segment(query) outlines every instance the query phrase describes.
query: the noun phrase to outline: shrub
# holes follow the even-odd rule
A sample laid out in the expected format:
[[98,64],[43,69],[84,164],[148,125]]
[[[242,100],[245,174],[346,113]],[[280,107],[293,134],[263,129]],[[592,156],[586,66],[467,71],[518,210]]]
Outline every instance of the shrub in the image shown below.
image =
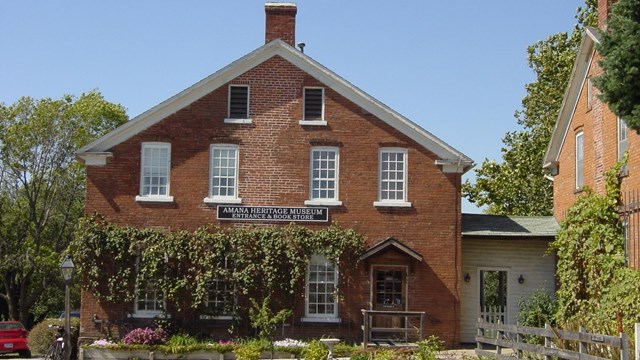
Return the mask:
[[237,360],[257,360],[261,357],[262,350],[258,344],[254,343],[248,343],[236,347],[234,351]]
[[166,333],[163,329],[159,328],[155,330],[147,327],[145,328],[138,328],[134,329],[127,333],[123,339],[123,343],[129,345],[135,344],[150,345],[156,345],[164,343],[166,340]]
[[443,343],[437,336],[433,335],[417,342],[418,348],[415,354],[418,360],[436,360],[436,353],[444,349]]
[[517,320],[520,325],[535,327],[544,327],[546,322],[551,325],[555,325],[554,316],[556,309],[556,301],[545,289],[541,288],[534,291],[528,299],[523,298],[518,301],[518,305],[519,311],[517,315]]
[[[29,348],[33,354],[45,354],[47,350],[51,345],[60,335],[57,326],[63,326],[63,321],[56,319],[46,319],[33,327],[30,332],[28,338]],[[75,318],[71,318],[71,325],[72,327],[70,337],[70,341],[72,345],[72,352],[77,351],[79,320]]]
[[309,342],[308,346],[303,350],[302,354],[305,360],[326,360],[328,355],[328,348],[322,343],[318,340],[314,340]]

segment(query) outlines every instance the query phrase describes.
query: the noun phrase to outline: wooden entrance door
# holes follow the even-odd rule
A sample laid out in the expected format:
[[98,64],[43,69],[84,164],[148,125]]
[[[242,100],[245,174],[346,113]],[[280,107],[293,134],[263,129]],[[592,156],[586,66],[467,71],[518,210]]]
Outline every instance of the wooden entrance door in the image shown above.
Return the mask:
[[[406,311],[406,307],[407,301],[406,296],[407,292],[406,267],[396,266],[373,266],[372,303],[373,310],[390,311]],[[402,317],[398,316],[380,316],[372,320],[375,327],[390,328],[399,328],[404,327],[404,322]]]

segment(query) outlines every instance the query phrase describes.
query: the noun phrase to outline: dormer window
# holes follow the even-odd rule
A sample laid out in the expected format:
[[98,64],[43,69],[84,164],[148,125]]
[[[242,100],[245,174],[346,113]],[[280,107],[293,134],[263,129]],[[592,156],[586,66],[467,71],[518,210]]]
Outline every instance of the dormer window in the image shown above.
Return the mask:
[[326,122],[324,118],[324,88],[312,87],[305,87],[303,93],[303,118],[300,122],[301,125],[326,125]]
[[251,123],[251,120],[249,116],[249,101],[250,95],[249,86],[243,85],[229,85],[229,91],[228,116],[225,120],[225,123]]

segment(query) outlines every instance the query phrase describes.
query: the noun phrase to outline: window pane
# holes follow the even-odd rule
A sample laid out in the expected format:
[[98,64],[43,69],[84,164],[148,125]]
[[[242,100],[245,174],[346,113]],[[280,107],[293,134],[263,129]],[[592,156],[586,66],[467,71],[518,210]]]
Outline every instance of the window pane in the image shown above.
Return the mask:
[[143,144],[141,160],[141,195],[160,195],[164,196],[168,194],[169,176],[169,159],[170,149],[168,144]]
[[211,188],[210,192],[211,196],[231,197],[235,198],[236,194],[236,187],[237,183],[236,179],[237,167],[237,149],[232,147],[212,147],[211,154]]
[[311,157],[313,159],[311,163],[311,199],[337,199],[337,192],[338,162],[337,160],[338,156],[337,149],[313,149]]
[[379,196],[380,200],[394,200],[402,201],[406,199],[405,192],[404,193],[405,186],[404,186],[406,166],[405,162],[406,158],[403,150],[382,150],[380,157],[380,173]]
[[307,315],[330,317],[337,316],[337,312],[335,291],[337,282],[337,270],[334,265],[327,261],[325,257],[318,255],[313,255],[310,261],[308,270],[307,293],[306,299],[307,307]]

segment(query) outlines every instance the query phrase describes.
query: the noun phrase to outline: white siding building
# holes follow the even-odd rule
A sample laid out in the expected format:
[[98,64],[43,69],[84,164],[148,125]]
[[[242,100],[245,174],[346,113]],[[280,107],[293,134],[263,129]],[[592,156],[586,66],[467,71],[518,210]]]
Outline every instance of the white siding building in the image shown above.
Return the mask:
[[537,289],[545,289],[553,295],[555,291],[555,274],[556,258],[554,254],[547,254],[548,244],[553,241],[559,227],[556,221],[551,217],[522,217],[468,214],[463,214],[462,245],[461,314],[461,343],[475,342],[476,322],[481,316],[488,321],[500,321],[509,324],[515,324],[518,311],[518,301],[523,298],[527,298]]

